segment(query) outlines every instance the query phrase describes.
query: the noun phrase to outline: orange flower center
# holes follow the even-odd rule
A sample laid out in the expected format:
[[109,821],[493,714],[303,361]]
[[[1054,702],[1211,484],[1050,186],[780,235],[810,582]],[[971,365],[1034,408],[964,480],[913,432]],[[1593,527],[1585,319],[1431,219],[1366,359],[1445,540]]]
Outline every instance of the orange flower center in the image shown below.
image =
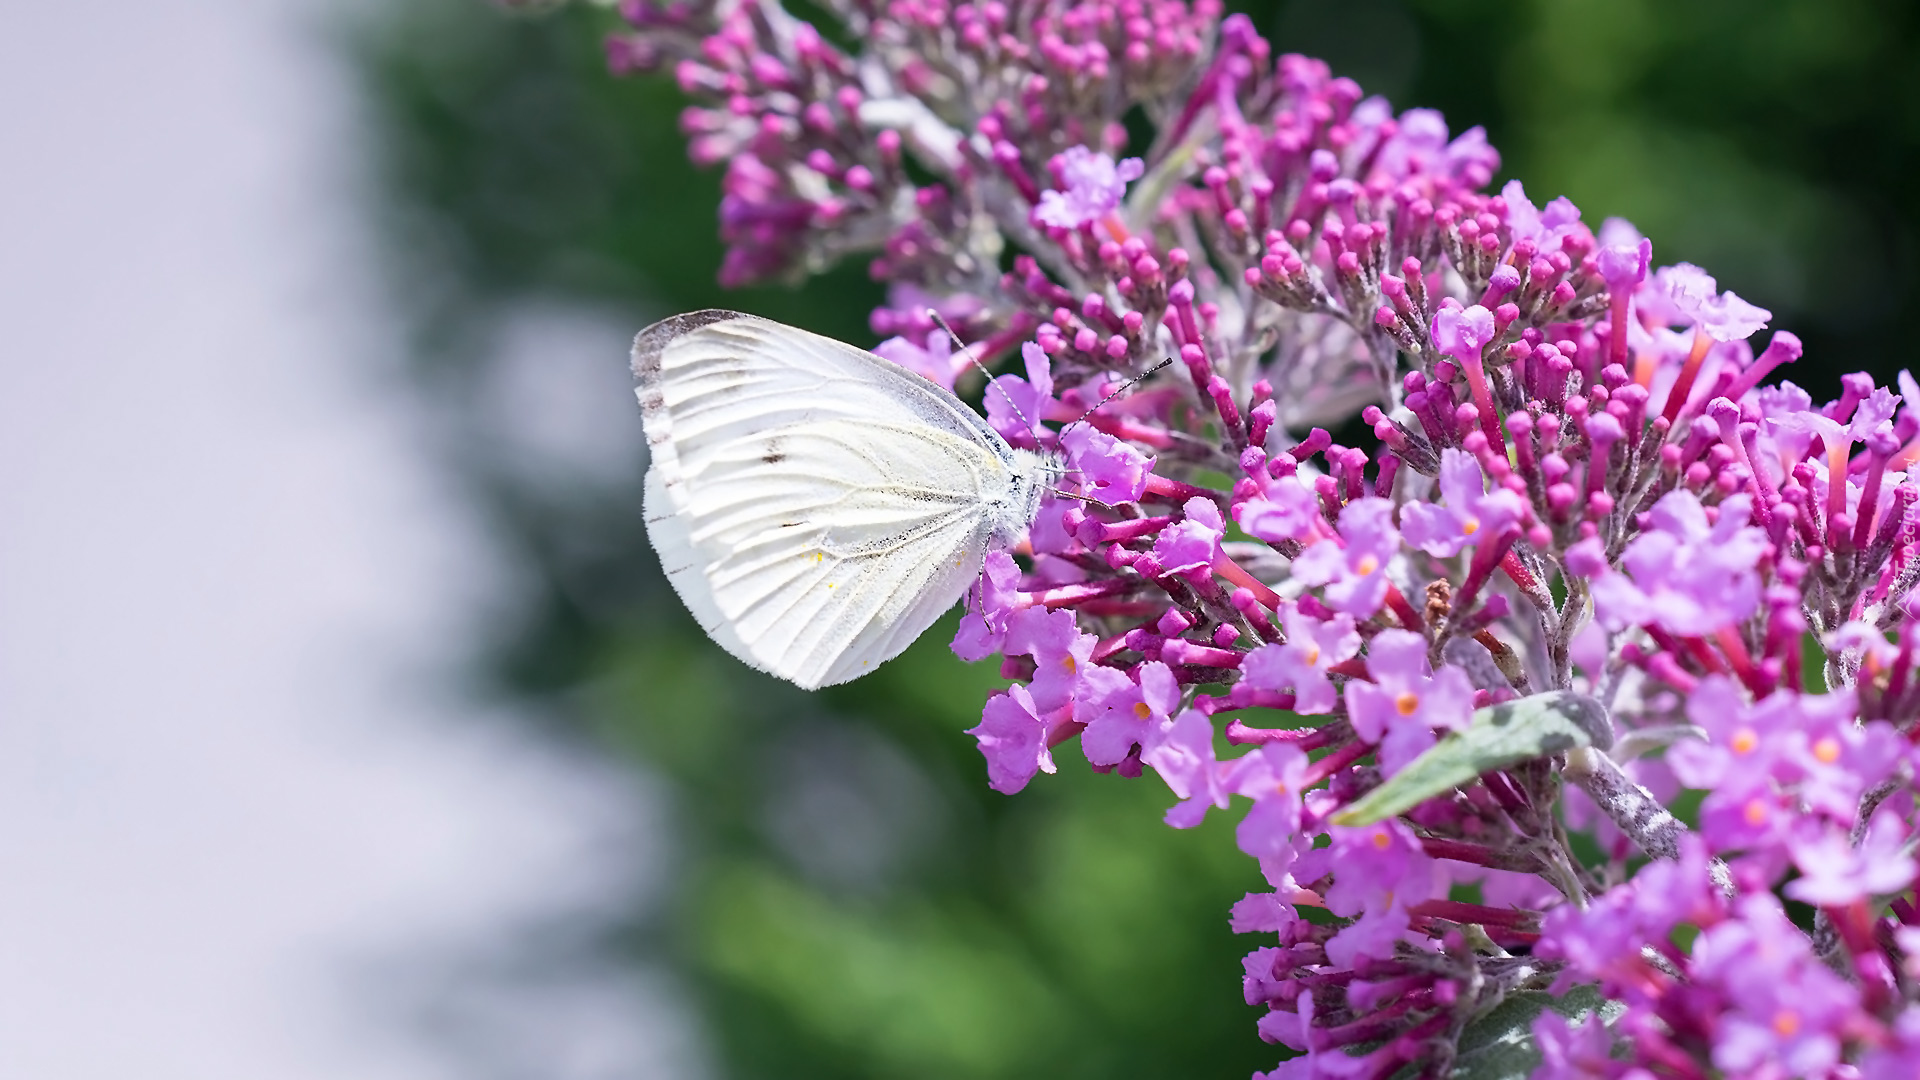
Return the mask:
[[1379,567],[1379,560],[1373,554],[1365,554],[1354,565],[1355,572],[1361,576],[1372,575]]
[[1797,1012],[1783,1009],[1775,1014],[1772,1020],[1772,1027],[1777,1034],[1783,1037],[1790,1037],[1796,1034],[1801,1025]]
[[1321,654],[1320,648],[1316,645],[1309,644],[1307,647],[1307,654],[1305,658],[1306,664],[1310,666],[1317,664]]
[[1841,756],[1841,747],[1838,740],[1830,735],[1817,740],[1812,748],[1815,758],[1824,764],[1833,764]]
[[1133,708],[1135,715],[1140,719],[1148,719],[1151,715],[1151,709],[1145,702],[1137,702]]
[[1743,755],[1753,752],[1759,746],[1759,738],[1756,732],[1751,728],[1742,728],[1735,733],[1730,741],[1730,747],[1736,754]]
[[1417,711],[1421,699],[1414,693],[1410,691],[1402,693],[1395,698],[1395,708],[1401,716],[1411,716]]
[[1480,523],[1476,517],[1467,517],[1462,524],[1462,530],[1464,534],[1470,536],[1477,532],[1480,527]]
[[1765,822],[1769,815],[1769,807],[1763,799],[1756,798],[1749,801],[1744,808],[1744,817],[1750,825],[1758,826]]
[[1063,658],[1061,663],[1063,668],[1067,674],[1071,675],[1077,673],[1077,665],[1075,660],[1070,654]]

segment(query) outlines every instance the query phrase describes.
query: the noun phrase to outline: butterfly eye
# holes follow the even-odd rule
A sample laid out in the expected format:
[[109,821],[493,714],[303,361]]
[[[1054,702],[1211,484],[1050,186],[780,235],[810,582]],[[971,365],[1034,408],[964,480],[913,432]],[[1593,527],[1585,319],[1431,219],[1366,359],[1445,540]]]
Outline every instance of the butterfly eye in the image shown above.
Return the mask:
[[[644,513],[650,538],[676,591],[715,642],[754,667],[810,689],[856,678],[898,654],[962,596],[975,575],[967,570],[979,537],[1000,551],[1022,542],[1044,489],[1043,480],[1066,472],[1053,456],[1012,449],[979,415],[940,386],[860,349],[752,316],[715,310],[678,316],[641,332],[633,360],[651,455]],[[823,568],[830,544],[836,565]]]

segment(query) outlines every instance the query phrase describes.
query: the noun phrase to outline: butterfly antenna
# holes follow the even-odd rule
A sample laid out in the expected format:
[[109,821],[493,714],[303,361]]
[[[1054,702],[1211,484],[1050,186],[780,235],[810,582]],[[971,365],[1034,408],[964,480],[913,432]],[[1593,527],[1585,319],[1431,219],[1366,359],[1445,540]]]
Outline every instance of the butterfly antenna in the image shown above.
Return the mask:
[[1130,391],[1135,386],[1173,363],[1173,358],[1169,357],[1165,359],[1143,372],[1130,378],[1100,401],[1066,426],[1070,427],[1078,423],[1086,422],[1091,415],[1107,404]]
[[[994,389],[994,375],[972,353],[971,346],[965,345],[937,310],[929,308],[925,311],[947,335],[955,349],[963,355],[971,365],[986,377],[988,391]],[[1035,440],[1036,444],[1040,443],[1040,433],[1034,424],[1014,402],[1005,389],[1001,387],[1000,392],[1008,405],[1021,420]]]
[[[1061,428],[1062,435],[1075,424],[1087,422],[1089,417],[1110,402],[1131,390],[1136,385],[1173,363],[1173,358],[1169,357],[1143,372],[1130,378],[1073,421]],[[1055,494],[1095,504],[1107,509],[1114,509],[1111,505],[1084,495],[1078,495],[1050,488]],[[1059,469],[1059,475],[1066,476],[1078,471],[1070,467]]]
[[[1108,510],[1116,510],[1115,506],[1098,499],[1083,494],[1071,492],[1050,486],[1046,490],[1050,493],[1059,497],[1092,504]],[[1065,471],[1060,475],[1066,475]]]

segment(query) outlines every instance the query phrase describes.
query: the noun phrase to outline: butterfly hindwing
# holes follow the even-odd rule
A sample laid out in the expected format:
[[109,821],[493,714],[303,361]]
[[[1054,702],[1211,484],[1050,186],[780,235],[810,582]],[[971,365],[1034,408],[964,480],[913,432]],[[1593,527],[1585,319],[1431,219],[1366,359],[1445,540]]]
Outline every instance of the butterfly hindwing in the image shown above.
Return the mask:
[[1007,449],[973,412],[931,383],[861,350],[767,320],[732,313],[700,312],[651,327],[636,341],[634,361],[653,459],[647,479],[646,512],[650,537],[675,588],[712,638],[744,661],[809,688],[854,679],[903,650],[956,600],[979,570],[993,529],[987,508],[1013,484]]

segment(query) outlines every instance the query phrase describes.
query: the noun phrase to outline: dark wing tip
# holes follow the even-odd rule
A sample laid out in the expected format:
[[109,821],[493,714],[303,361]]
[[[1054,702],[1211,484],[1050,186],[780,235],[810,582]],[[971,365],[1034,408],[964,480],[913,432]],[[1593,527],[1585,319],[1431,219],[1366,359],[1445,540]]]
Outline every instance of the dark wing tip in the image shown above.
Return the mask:
[[631,368],[636,378],[644,388],[659,377],[661,355],[672,342],[682,336],[709,325],[734,319],[751,317],[739,312],[722,309],[707,309],[673,316],[659,321],[639,332],[634,341],[631,356]]

